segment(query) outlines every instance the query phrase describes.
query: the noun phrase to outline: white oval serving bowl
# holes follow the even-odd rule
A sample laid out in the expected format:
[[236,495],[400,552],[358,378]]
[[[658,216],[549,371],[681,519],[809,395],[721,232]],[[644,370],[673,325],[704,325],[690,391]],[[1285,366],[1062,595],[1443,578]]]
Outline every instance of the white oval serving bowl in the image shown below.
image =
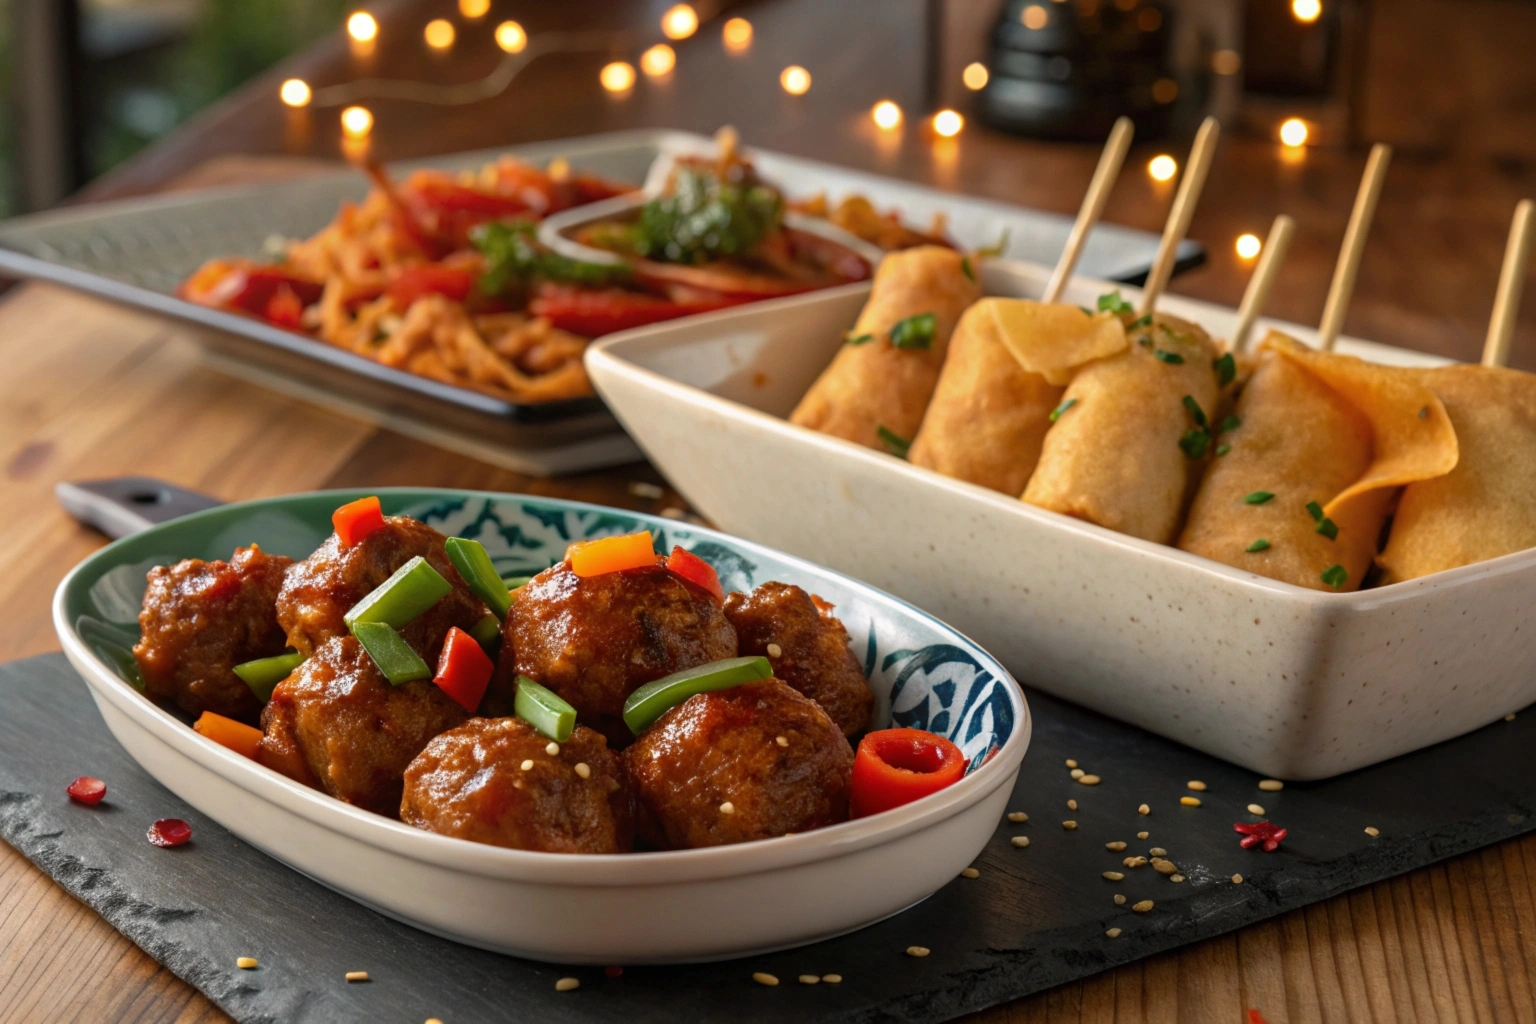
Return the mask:
[[[871,924],[927,897],[965,868],[993,835],[1013,788],[1032,730],[1027,704],[1008,671],[964,636],[898,598],[798,559],[703,528],[584,503],[453,490],[389,489],[289,496],[214,508],[118,541],[82,562],[60,584],[54,600],[54,622],[66,655],[83,676],[113,736],[154,778],[206,816],[278,860],[385,914],[453,940],[529,958],[575,964],[647,964],[722,959],[814,942]],[[541,569],[560,557],[568,541],[649,527],[664,549],[678,543],[715,563],[728,590],[776,579],[801,585],[835,604],[877,694],[875,720],[945,732],[962,748],[973,765],[965,779],[940,793],[897,810],[799,835],[714,849],[601,856],[535,853],[493,847],[427,833],[351,806],[294,782],[194,733],[182,720],[148,700],[129,681],[136,615],[148,567],[190,557],[228,557],[236,545],[258,542],[268,551],[303,558],[325,537],[331,508],[366,493],[379,493],[387,512],[416,515],[443,531],[485,542],[502,574]]]

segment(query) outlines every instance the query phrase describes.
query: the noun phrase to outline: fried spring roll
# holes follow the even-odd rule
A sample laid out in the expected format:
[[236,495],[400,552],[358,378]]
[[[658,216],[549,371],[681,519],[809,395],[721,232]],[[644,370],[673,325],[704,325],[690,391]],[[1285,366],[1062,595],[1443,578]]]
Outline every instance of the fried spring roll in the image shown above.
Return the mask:
[[1403,483],[1444,474],[1457,462],[1457,439],[1440,401],[1411,371],[1372,364],[1351,357],[1314,351],[1284,336],[1272,333],[1260,347],[1257,364],[1237,403],[1237,424],[1219,435],[1226,453],[1215,458],[1201,483],[1178,544],[1181,549],[1294,585],[1325,591],[1358,589],[1372,562],[1391,501]]
[[950,342],[950,350],[920,430],[908,455],[911,462],[949,476],[1017,496],[1022,492],[1036,466],[1045,437],[1072,371],[1087,362],[1122,351],[1126,346],[1124,327],[1113,313],[1089,314],[1077,307],[1015,299],[982,299],[964,313]]
[[1188,492],[1211,440],[1205,420],[1216,411],[1220,388],[1214,365],[1217,347],[1200,327],[1159,313],[1151,324],[1133,329],[1132,344],[1119,354],[1090,363],[1077,372],[1064,395],[1061,414],[1046,435],[1039,462],[1022,496],[1023,501],[1157,543],[1173,542]]
[[979,298],[979,287],[964,256],[953,250],[936,246],[923,246],[886,255],[875,276],[868,301],[843,345],[789,417],[792,423],[878,449],[903,453],[916,434],[935,387],[956,324],[964,310]]
[[1467,365],[1424,370],[1421,378],[1443,401],[1460,444],[1460,460],[1445,476],[1409,485],[1402,493],[1387,546],[1378,559],[1384,571],[1382,584],[1407,580],[1536,547],[1536,376],[1515,370]]

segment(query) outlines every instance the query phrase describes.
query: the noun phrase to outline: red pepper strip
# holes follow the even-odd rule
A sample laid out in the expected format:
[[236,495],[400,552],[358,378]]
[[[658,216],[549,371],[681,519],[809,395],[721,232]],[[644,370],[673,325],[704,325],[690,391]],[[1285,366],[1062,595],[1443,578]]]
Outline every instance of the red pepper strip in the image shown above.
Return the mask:
[[959,781],[964,775],[966,761],[960,749],[946,738],[922,730],[901,728],[867,733],[858,746],[852,772],[851,817],[863,817],[893,809],[937,792]]
[[721,297],[717,299],[676,302],[643,293],[616,288],[594,289],[565,285],[544,284],[529,305],[531,315],[548,318],[554,327],[591,338],[635,327],[729,307],[750,300],[743,298]]
[[1255,1008],[1251,1008],[1248,1012],[1249,1024],[1267,1024],[1267,1022],[1259,1010]]
[[475,283],[475,275],[467,269],[433,264],[409,266],[401,270],[388,285],[386,291],[396,309],[404,312],[417,300],[430,294],[441,294],[453,301],[462,303],[467,299]]
[[67,794],[73,801],[89,806],[94,806],[100,803],[106,794],[107,788],[105,782],[97,778],[88,776],[82,776],[75,779],[67,788]]
[[475,638],[457,626],[449,629],[437,666],[433,682],[456,702],[473,714],[479,706],[494,670],[494,665]]
[[1234,830],[1243,835],[1239,845],[1244,849],[1250,849],[1262,845],[1263,852],[1274,852],[1288,835],[1288,830],[1274,825],[1266,820],[1255,823],[1234,823]]
[[708,562],[679,546],[675,546],[666,561],[666,568],[686,581],[706,590],[717,600],[723,601],[724,595],[723,589],[717,573]]
[[[279,303],[278,315],[294,308],[296,302],[298,310],[319,300],[324,285],[295,275],[277,266],[266,266],[243,261],[210,261],[191,276],[179,290],[181,297],[202,305],[246,313],[266,318],[273,309],[274,300]],[[278,298],[285,288],[291,295],[291,300]],[[293,325],[297,327],[297,316],[293,315]]]
[[407,180],[401,191],[406,202],[419,208],[450,214],[469,214],[484,219],[506,218],[531,213],[542,213],[549,205],[549,194],[542,189],[519,190],[519,194],[493,193],[459,184],[451,178],[430,172],[417,172]]
[[378,496],[368,496],[339,507],[333,512],[332,521],[340,545],[343,549],[350,548],[372,533],[386,527]]
[[277,325],[293,330],[300,329],[304,305],[288,282],[282,282],[265,305],[264,318]]

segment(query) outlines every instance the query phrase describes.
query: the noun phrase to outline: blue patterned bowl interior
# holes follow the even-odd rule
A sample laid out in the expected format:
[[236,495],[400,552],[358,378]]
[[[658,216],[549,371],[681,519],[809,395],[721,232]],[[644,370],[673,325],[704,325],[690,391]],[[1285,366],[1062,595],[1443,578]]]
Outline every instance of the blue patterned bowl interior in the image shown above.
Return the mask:
[[329,534],[332,509],[365,493],[379,493],[386,513],[412,515],[445,533],[481,541],[503,576],[531,575],[561,560],[569,542],[650,529],[661,552],[678,544],[714,565],[726,590],[747,590],[770,580],[794,583],[834,605],[876,695],[875,725],[910,727],[945,735],[963,750],[973,771],[1006,742],[1027,712],[1012,678],[989,655],[935,618],[881,591],[785,555],[710,530],[652,516],[557,499],[443,490],[391,489],[372,492],[321,492],[225,506],[180,519],[110,545],[83,563],[63,596],[69,620],[95,654],[131,686],[143,689],[130,649],[138,637],[137,618],[149,568],[186,558],[227,559],[236,547],[258,542],[265,551],[305,558]]

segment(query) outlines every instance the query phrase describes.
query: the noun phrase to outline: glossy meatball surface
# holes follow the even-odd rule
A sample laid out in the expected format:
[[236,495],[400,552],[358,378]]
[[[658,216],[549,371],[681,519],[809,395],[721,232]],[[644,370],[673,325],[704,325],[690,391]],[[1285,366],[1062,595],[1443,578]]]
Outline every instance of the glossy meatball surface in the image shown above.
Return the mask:
[[818,705],[778,679],[770,679],[694,696],[668,711],[621,755],[634,792],[642,838],[660,848],[696,848],[745,842],[811,830],[847,820],[853,752],[839,728]]
[[140,618],[141,639],[133,651],[149,694],[171,700],[191,714],[207,711],[254,723],[262,707],[250,689],[231,669],[238,663],[283,653],[287,643],[276,616],[275,603],[292,559],[269,555],[254,545],[237,550],[229,562],[192,560],[150,570]]
[[307,656],[330,638],[349,634],[342,617],[353,607],[413,557],[421,556],[452,585],[453,590],[400,632],[425,659],[436,653],[450,626],[469,629],[487,612],[482,603],[471,593],[446,554],[445,537],[430,526],[408,517],[391,516],[385,518],[385,526],[350,547],[343,547],[334,533],[314,553],[291,569],[277,601],[278,620],[286,632],[288,644]]
[[848,737],[867,729],[874,698],[856,657],[850,649],[848,634],[841,621],[832,615],[832,605],[818,604],[803,588],[779,582],[767,582],[749,593],[734,592],[726,596],[725,613],[737,632],[740,655],[765,655],[774,667],[774,675],[819,704]]
[[523,850],[565,853],[621,853],[633,848],[633,819],[619,761],[600,734],[579,725],[564,744],[553,744],[521,718],[475,718],[434,738],[407,768],[400,817],[408,825],[460,839]]
[[399,812],[405,770],[435,736],[463,723],[470,714],[428,679],[391,686],[356,639],[348,635],[325,641],[291,676],[279,683],[261,717],[264,734],[256,758],[265,765],[349,803],[392,817]]
[[736,634],[714,597],[659,566],[580,577],[564,562],[536,575],[519,593],[504,625],[501,673],[503,683],[521,673],[554,690],[577,710],[580,720],[617,742],[629,736],[620,719],[625,699],[638,686],[679,670],[736,655]]

